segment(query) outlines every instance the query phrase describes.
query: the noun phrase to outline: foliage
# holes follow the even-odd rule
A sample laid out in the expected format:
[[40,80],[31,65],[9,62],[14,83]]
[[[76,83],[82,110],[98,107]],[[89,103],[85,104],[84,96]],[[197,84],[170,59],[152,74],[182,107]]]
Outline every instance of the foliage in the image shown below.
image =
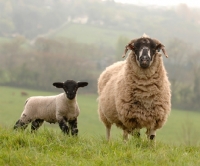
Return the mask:
[[[25,41],[20,43],[18,38],[17,38],[11,42],[2,44],[0,50],[0,55],[1,59],[0,66],[0,83],[6,85],[23,87],[39,89],[47,90],[51,89],[51,84],[56,81],[64,81],[68,79],[73,79],[77,81],[83,80],[88,81],[90,85],[90,89],[88,92],[96,93],[96,76],[99,72],[99,62],[104,58],[101,58],[106,47],[102,48],[97,47],[91,44],[90,45],[86,44],[77,43],[73,41],[63,39],[56,39],[58,40],[43,38],[39,38],[36,40],[34,45],[30,45]],[[24,49],[24,44],[27,46]]]

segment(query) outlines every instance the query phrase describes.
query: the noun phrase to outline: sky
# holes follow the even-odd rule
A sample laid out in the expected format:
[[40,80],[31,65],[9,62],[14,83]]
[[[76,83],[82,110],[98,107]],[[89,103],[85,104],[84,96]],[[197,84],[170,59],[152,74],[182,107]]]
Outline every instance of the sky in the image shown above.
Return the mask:
[[165,6],[175,6],[182,3],[183,4],[185,4],[190,7],[200,7],[200,1],[198,0],[114,0],[117,2],[126,3],[130,3],[138,5],[150,5]]

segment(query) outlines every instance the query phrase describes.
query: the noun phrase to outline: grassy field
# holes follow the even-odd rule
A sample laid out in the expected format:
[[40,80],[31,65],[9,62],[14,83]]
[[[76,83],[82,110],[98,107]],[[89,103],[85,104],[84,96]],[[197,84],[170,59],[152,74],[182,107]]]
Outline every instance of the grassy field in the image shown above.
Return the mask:
[[[188,112],[173,110],[167,123],[161,130],[157,132],[156,142],[149,142],[143,133],[142,138],[138,139],[131,137],[128,142],[122,141],[121,131],[115,127],[113,127],[112,138],[110,142],[105,141],[105,130],[98,118],[97,109],[96,95],[82,95],[78,94],[78,101],[81,109],[81,113],[78,119],[78,124],[80,133],[78,137],[68,137],[61,132],[57,124],[53,125],[46,123],[35,133],[31,133],[30,129],[23,131],[15,131],[12,129],[14,124],[19,117],[22,111],[25,99],[29,96],[36,95],[54,95],[55,93],[12,88],[0,86],[0,165],[5,166],[18,166],[33,165],[44,166],[48,165],[53,166],[69,165],[92,166],[108,166],[112,165],[129,166],[140,165],[151,166],[180,166],[195,166],[200,165],[200,160],[199,156],[200,152],[200,139],[199,124],[200,114],[195,112]],[[22,92],[26,92],[27,96],[22,95]]]
[[136,166],[140,165],[145,166],[183,166],[196,166],[200,164],[200,160],[199,156],[200,150],[200,146],[173,145],[165,144],[159,141],[155,143],[142,139],[135,139],[131,138],[128,142],[124,142],[120,139],[114,138],[109,142],[105,141],[105,139],[101,137],[96,137],[80,136],[76,138],[66,136],[60,132],[50,129],[43,129],[35,133],[15,131],[8,128],[0,128],[0,165],[5,166],[23,166],[28,165],[47,166],[45,165],[56,166],[70,165],[91,166]]
[[[57,32],[52,35],[54,37],[62,37],[64,36],[70,39],[72,39],[78,42],[90,44],[94,43],[111,45],[111,46],[115,47],[117,41],[120,36],[124,36],[128,38],[129,39],[131,39],[135,36],[139,36],[138,35],[131,32],[126,31],[114,30],[107,29],[94,26],[81,24],[67,24],[66,26]],[[140,35],[142,35],[141,33]],[[88,35],[89,34],[91,35]]]
[[[156,140],[161,141],[164,143],[177,144],[196,145],[200,145],[200,134],[199,125],[200,113],[176,110],[172,110],[171,114],[165,126],[161,129],[157,131]],[[41,95],[52,95],[57,94],[51,92],[33,91],[29,90],[6,87],[0,86],[0,126],[6,127],[12,129],[15,123],[19,118],[23,109],[24,103],[28,96]],[[84,95],[78,94],[78,100],[81,112],[78,118],[79,136],[105,137],[105,129],[103,124],[99,120],[97,110],[97,106],[96,95]],[[60,132],[58,124],[50,124],[46,123],[38,130],[49,128],[54,130]],[[112,139],[117,138],[121,139],[122,131],[113,126],[112,133]],[[145,138],[145,133],[144,135],[145,130],[142,130],[142,137]],[[22,95],[21,92],[26,92],[27,96]],[[30,131],[30,125],[28,130]]]

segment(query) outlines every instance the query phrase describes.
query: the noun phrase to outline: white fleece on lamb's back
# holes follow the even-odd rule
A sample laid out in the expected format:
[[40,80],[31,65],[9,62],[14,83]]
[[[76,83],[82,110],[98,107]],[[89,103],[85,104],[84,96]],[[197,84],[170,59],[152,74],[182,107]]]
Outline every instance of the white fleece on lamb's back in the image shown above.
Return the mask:
[[64,116],[67,120],[73,120],[78,117],[80,110],[78,106],[78,104],[76,100],[70,100],[67,98],[65,93],[61,93],[61,94],[53,96],[36,96],[28,98],[24,107],[24,110],[21,115],[21,118],[20,118],[22,122],[27,123],[33,120],[37,119],[41,119],[51,123],[59,122],[58,121],[63,119]]
[[[27,119],[44,119],[46,121],[55,122],[56,120],[55,118],[56,106],[55,104],[56,96],[34,96],[36,97],[31,97],[27,99],[27,102],[24,107],[24,111],[22,112],[22,116],[20,117],[23,117],[23,115],[27,116]],[[22,118],[25,119],[25,118],[26,117]],[[25,121],[24,119],[23,121]]]

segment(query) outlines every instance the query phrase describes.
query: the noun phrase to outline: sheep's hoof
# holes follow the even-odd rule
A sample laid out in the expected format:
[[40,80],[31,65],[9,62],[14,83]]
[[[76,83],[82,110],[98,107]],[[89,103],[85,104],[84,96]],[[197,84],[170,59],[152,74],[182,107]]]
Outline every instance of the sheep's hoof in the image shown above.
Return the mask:
[[63,133],[69,135],[69,130],[68,126],[62,126],[61,129]]
[[72,130],[71,133],[73,136],[77,136],[78,134],[78,129],[76,128]]
[[141,136],[140,132],[137,132],[133,135],[137,138],[140,138],[140,134]]
[[14,126],[13,129],[16,129],[20,127],[20,120],[18,120]]
[[13,128],[14,130],[20,128],[21,129],[25,129],[27,126],[28,125],[24,123],[19,120],[18,120],[14,126]]
[[67,127],[65,128],[62,129],[62,130],[64,133],[65,134],[69,135],[69,128]]
[[155,135],[150,135],[150,140],[153,140],[155,137]]

